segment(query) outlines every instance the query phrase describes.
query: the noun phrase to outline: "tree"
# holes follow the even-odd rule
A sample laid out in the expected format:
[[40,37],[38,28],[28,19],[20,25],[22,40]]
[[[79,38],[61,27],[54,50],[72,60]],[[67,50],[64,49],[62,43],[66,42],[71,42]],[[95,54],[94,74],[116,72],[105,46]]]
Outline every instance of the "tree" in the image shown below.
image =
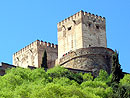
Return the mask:
[[86,81],[92,81],[93,79],[93,77],[91,73],[86,73],[82,75],[84,83]]
[[41,67],[44,67],[46,70],[48,68],[47,63],[47,53],[45,49],[44,54],[42,58],[42,62]]
[[65,67],[58,66],[56,66],[52,68],[47,71],[47,74],[54,79],[54,78],[58,78],[65,77],[71,79],[69,80],[73,80],[80,84],[81,82],[82,84],[83,80],[82,75],[78,73],[74,73],[70,71],[69,70],[64,68]]
[[98,81],[104,81],[105,82],[106,81],[107,83],[109,75],[108,74],[106,71],[101,69],[98,76],[93,80]]
[[122,71],[121,66],[119,63],[119,59],[118,56],[119,56],[116,50],[115,51],[115,52],[112,57],[112,71],[111,69],[112,73],[112,82],[111,80],[112,84],[114,82],[119,83],[120,79],[122,79],[124,75],[123,75]]

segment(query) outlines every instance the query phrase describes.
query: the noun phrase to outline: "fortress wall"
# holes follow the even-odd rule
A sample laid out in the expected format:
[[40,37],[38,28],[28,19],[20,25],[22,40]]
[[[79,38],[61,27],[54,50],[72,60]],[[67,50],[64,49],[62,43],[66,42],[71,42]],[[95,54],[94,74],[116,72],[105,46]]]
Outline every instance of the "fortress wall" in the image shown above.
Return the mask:
[[105,17],[103,17],[89,13],[85,12],[81,10],[81,11],[63,20],[57,24],[58,32],[58,46],[59,44],[58,53],[58,58],[59,60],[62,56],[64,54],[70,51],[71,50],[73,51],[80,48],[97,47],[107,47],[106,34],[106,22]]
[[75,23],[74,19],[75,20],[77,20],[81,18],[83,13],[82,9],[81,11],[80,11],[77,13],[71,16],[66,18],[57,24],[58,27],[63,27],[61,26],[65,24],[73,21]]
[[75,14],[71,16],[66,18],[57,24],[57,27],[62,27],[62,25],[67,24],[65,23],[72,22],[72,20],[75,24],[76,21],[73,20],[77,20],[84,17],[88,17],[89,20],[96,19],[96,22],[100,21],[98,22],[104,22],[105,24],[105,17],[100,16],[89,13],[85,12],[81,10],[82,11],[80,11]]
[[[44,51],[46,48],[47,52],[48,58],[47,57],[48,61],[48,66],[54,66],[55,60],[56,58],[57,60],[57,53],[58,55],[57,48],[58,50],[58,45],[52,44],[54,43],[45,42],[38,40],[36,40],[36,41],[30,44],[24,48],[19,51],[15,53],[14,52],[13,59],[13,65],[22,67],[27,68],[28,66],[41,67],[41,64]],[[52,62],[54,63],[49,63]],[[51,57],[52,56],[54,57]]]
[[42,58],[44,54],[45,49],[47,53],[47,62],[48,68],[51,68],[55,66],[55,62],[58,57],[58,45],[48,42],[49,43],[41,41],[40,42],[38,46],[38,59],[39,57],[38,61],[38,65],[41,66],[42,62]]
[[96,74],[98,73],[100,69],[104,69],[105,70],[109,73],[111,72],[112,58],[113,50],[109,49],[110,48],[96,47],[91,47],[89,48],[84,48],[78,49],[75,51],[70,51],[69,53],[65,54],[64,55],[60,60],[60,65],[65,67],[68,68],[80,69],[82,70],[91,71]]
[[37,59],[38,59],[37,48],[38,40],[34,42],[33,42],[30,44],[26,46],[19,51],[15,53],[14,52],[13,59],[13,65],[22,67],[27,68],[29,64],[30,65],[33,65],[31,66],[37,67],[38,66],[38,62]]
[[106,36],[106,22],[105,17],[101,18],[103,17],[96,15],[90,13],[84,12],[82,20],[83,22],[82,31],[83,29],[83,46],[84,48],[91,47],[107,47]]
[[81,17],[82,19],[82,11],[79,12],[69,17],[62,21],[57,24],[58,32],[58,44],[59,48],[58,49],[58,58],[61,58],[63,54],[71,50],[75,50],[79,48],[82,48],[83,44],[82,46],[82,33],[80,33],[82,30],[81,19],[82,21]]

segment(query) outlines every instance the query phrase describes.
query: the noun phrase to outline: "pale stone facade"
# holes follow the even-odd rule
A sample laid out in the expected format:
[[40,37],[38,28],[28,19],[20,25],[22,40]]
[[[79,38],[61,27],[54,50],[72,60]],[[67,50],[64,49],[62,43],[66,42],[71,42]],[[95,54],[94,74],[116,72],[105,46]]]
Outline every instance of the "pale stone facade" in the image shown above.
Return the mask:
[[97,75],[100,69],[104,69],[105,70],[109,73],[111,72],[112,58],[113,50],[107,48],[106,31],[106,21],[104,17],[99,16],[89,13],[82,11],[79,12],[69,17],[62,21],[57,24],[58,32],[58,61],[60,65],[65,67],[68,68],[78,69],[88,71],[90,71],[96,75]]
[[95,47],[107,47],[106,36],[106,23],[105,18],[103,18],[100,16],[99,16],[85,12],[81,11],[69,17],[62,21],[57,24],[58,32],[58,47],[59,45],[58,52],[58,59],[60,59],[63,55],[64,54],[70,51],[73,51],[80,48]]
[[84,70],[93,72],[93,74],[97,74],[98,73],[100,69],[104,69],[105,70],[109,73],[111,73],[111,68],[112,62],[111,58],[112,59],[111,55],[113,54],[113,50],[109,49],[110,48],[98,47],[90,47],[88,48],[82,48],[75,50],[77,51],[72,51],[68,53],[61,58],[59,62],[60,62],[60,65],[66,67],[66,68],[70,68]]
[[55,61],[58,57],[58,46],[53,44],[44,42],[42,41],[36,40],[36,41],[27,46],[14,54],[13,57],[13,65],[22,67],[27,68],[29,66],[31,66],[39,68],[41,67],[42,59],[45,49],[47,52],[47,63],[49,68],[54,67],[55,63]]
[[62,21],[57,24],[58,34],[58,45],[56,45],[37,40],[14,54],[13,57],[13,65],[22,67],[26,68],[29,66],[40,68],[41,66],[43,54],[46,49],[47,53],[47,63],[49,68],[51,68],[58,64],[67,68],[76,69],[93,72],[93,73],[97,74],[101,68],[102,69],[106,70],[109,74],[111,72],[112,58],[113,50],[107,48],[106,31],[106,21],[104,17],[99,16],[85,12],[81,11],[69,17]]

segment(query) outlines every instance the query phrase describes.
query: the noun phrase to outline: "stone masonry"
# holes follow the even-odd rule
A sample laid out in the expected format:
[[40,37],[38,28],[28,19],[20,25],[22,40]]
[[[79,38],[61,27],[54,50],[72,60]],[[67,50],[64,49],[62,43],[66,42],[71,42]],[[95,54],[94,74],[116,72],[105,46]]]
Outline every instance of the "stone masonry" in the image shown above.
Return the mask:
[[62,21],[57,24],[58,32],[58,47],[59,45],[58,52],[58,59],[60,59],[63,55],[64,54],[70,51],[75,51],[75,50],[80,48],[97,47],[107,47],[106,38],[106,27],[105,18],[103,18],[100,16],[99,16],[85,12],[81,11],[69,17]]
[[68,52],[68,53],[63,56],[60,60],[60,65],[66,67],[66,68],[70,68],[84,70],[93,72],[94,75],[94,73],[97,74],[101,68],[102,69],[106,70],[110,75],[111,71],[111,67],[112,63],[111,56],[113,54],[113,50],[109,49],[110,48],[98,47],[90,47],[88,48],[82,48],[78,49],[75,51]]
[[58,36],[58,45],[56,45],[49,43],[37,40],[24,48],[17,52],[13,55],[13,65],[22,67],[26,68],[29,66],[40,68],[41,66],[43,54],[46,49],[47,53],[47,63],[49,68],[51,68],[55,66],[55,64],[58,64],[72,70],[76,69],[80,71],[82,70],[86,72],[91,72],[95,74],[97,74],[101,68],[102,69],[106,70],[109,74],[111,72],[112,58],[113,50],[107,48],[106,31],[106,19],[103,17],[89,13],[82,11],[79,12],[65,19],[57,24]]
[[29,66],[31,66],[39,68],[41,67],[42,59],[45,49],[47,52],[47,62],[48,68],[50,68],[54,67],[55,63],[55,60],[59,57],[57,56],[58,52],[58,46],[53,44],[37,40],[36,41],[27,46],[14,54],[13,57],[13,65],[22,67],[27,68]]
[[109,73],[111,72],[112,58],[113,50],[107,48],[106,31],[106,22],[105,17],[103,17],[89,13],[82,11],[79,12],[69,17],[62,21],[57,24],[58,32],[58,61],[60,65],[65,67],[68,68],[78,69],[83,70],[90,71],[96,74],[98,73],[100,69],[104,69],[105,70]]

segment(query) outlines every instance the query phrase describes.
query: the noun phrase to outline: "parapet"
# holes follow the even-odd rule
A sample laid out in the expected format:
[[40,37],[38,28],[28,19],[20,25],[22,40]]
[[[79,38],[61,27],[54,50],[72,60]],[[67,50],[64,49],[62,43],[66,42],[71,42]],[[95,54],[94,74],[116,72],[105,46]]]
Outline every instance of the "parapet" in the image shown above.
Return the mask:
[[112,59],[112,54],[115,52],[111,49],[102,47],[92,47],[88,48],[81,48],[74,51],[72,51],[68,53],[67,53],[59,60],[59,64],[64,67],[67,68],[78,69],[82,70],[89,71],[93,72],[93,75],[96,76],[97,76],[100,70],[101,69],[106,70],[108,73],[109,74],[111,73]]
[[44,42],[41,40],[37,40],[28,45],[23,48],[17,52],[16,53],[15,52],[13,56],[20,54],[21,54],[26,51],[37,46],[46,47],[46,48],[49,47],[56,49],[58,48],[58,45],[53,43],[47,42],[46,41]]
[[65,62],[70,60],[70,59],[85,55],[112,55],[114,52],[112,49],[103,47],[91,47],[87,48],[81,48],[74,51],[70,51],[67,53],[63,54],[62,58],[60,58],[60,64],[61,64]]
[[41,41],[38,41],[38,45],[45,47],[58,48],[58,45],[53,43],[47,42],[45,41],[44,43],[41,39]]
[[86,17],[89,19],[94,21],[93,22],[97,21],[95,20],[100,20],[100,22],[105,22],[106,18],[105,20],[105,17],[100,16],[86,12],[83,12],[83,15],[81,16]]
[[73,15],[63,20],[57,24],[57,26],[61,26],[70,21],[72,21],[82,18],[86,16],[89,18],[93,18],[103,21],[105,21],[105,17],[100,16],[89,13],[85,12],[81,10],[82,11],[80,11]]
[[15,52],[13,56],[21,54],[25,51],[32,48],[36,45],[39,40],[35,40],[37,41],[33,42],[30,44],[26,46],[17,52],[16,53]]
[[76,20],[82,17],[83,10],[82,12],[82,10],[73,15],[63,20],[57,24],[57,26],[61,26],[65,23],[66,23],[70,21]]

